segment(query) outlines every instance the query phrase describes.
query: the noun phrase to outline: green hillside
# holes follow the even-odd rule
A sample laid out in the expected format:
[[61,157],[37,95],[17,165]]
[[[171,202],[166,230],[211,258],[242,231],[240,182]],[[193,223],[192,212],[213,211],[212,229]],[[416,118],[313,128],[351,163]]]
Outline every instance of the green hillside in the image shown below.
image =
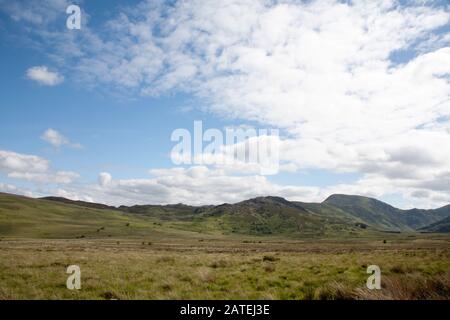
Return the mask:
[[312,203],[292,202],[279,197],[260,197],[233,204],[225,204],[214,206],[190,206],[182,204],[168,205],[143,205],[114,207],[100,204],[77,201],[56,197],[36,199],[20,196],[0,193],[0,237],[51,238],[94,238],[117,237],[142,237],[153,233],[174,234],[182,232],[194,234],[215,235],[278,236],[301,238],[328,237],[354,237],[389,231],[412,231],[431,225],[426,231],[437,232],[449,232],[443,221],[441,226],[433,224],[450,215],[450,206],[434,210],[400,210],[378,200],[359,196],[335,195],[331,196],[322,203]]
[[371,226],[384,230],[412,231],[438,221],[445,217],[450,216],[450,205],[439,209],[429,210],[416,209],[408,210],[402,210],[375,199],[361,196],[345,195],[332,195],[325,200],[322,204],[330,205],[348,213]]
[[144,205],[127,207],[123,206],[116,208],[93,203],[88,203],[55,197],[36,199],[0,193],[0,237],[54,238],[93,238],[116,237],[142,237],[154,232],[171,233],[184,232],[221,235],[247,235],[264,236],[271,235],[301,237],[328,236],[336,235],[349,236],[368,232],[353,221],[339,217],[323,216],[281,198],[271,197],[253,199],[234,204],[194,207],[180,204],[163,206],[151,205]]
[[116,210],[111,210],[97,209],[64,203],[41,199],[35,199],[14,195],[0,193],[0,236],[36,238],[67,238],[102,237],[115,237],[145,235],[154,227],[151,222],[136,215],[128,215]]
[[179,204],[166,206],[146,205],[128,207],[122,206],[118,210],[158,219],[167,226],[177,229],[203,233],[259,235],[314,236],[325,236],[338,234],[347,235],[359,232],[367,232],[356,223],[357,221],[337,216],[326,216],[303,207],[297,203],[291,202],[279,197],[260,197],[233,204],[225,204],[214,206],[200,206],[196,207]]
[[419,229],[420,231],[427,232],[449,233],[450,233],[450,217],[448,217],[441,220],[439,221],[430,225]]
[[320,213],[309,210],[297,203],[291,202],[279,197],[261,197],[248,200],[235,204],[227,204],[205,209],[204,215],[220,218],[224,225],[234,233],[254,234],[259,235],[272,234],[324,235],[345,234],[363,231],[353,221],[337,216],[334,217],[321,215]]

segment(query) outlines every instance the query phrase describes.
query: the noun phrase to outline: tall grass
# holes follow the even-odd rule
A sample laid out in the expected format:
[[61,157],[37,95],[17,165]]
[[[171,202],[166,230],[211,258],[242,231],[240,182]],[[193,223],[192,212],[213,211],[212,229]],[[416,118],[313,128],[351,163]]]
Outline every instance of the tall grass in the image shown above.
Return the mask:
[[335,282],[329,284],[322,288],[317,290],[314,298],[328,300],[419,300],[439,300],[443,299],[450,300],[450,271],[427,277],[417,273],[413,274],[407,274],[382,277],[382,288],[379,290],[371,290],[362,287],[358,288],[353,288],[343,284]]
[[[178,240],[155,235],[149,239],[129,240],[123,239],[97,240],[3,240],[0,244],[0,299],[296,299],[450,299],[450,242],[434,241],[391,243],[388,248],[379,241],[365,243],[331,242],[296,242],[279,240],[271,242],[242,244],[241,239],[211,240],[200,242],[196,239],[186,238]],[[81,267],[82,290],[77,291],[68,290],[65,285],[67,277],[66,267],[75,263]],[[369,264],[378,264],[382,271],[382,290],[369,290],[364,287],[368,276],[366,271]],[[152,245],[141,245],[151,239]]]

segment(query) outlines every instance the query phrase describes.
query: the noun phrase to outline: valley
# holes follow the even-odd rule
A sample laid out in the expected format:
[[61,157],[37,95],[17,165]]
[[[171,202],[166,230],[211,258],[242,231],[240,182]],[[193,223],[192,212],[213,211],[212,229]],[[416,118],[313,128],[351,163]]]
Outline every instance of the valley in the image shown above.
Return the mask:
[[[339,196],[330,198],[320,204],[292,202],[276,197],[255,198],[235,204],[195,207],[179,204],[163,206],[151,205],[124,207],[114,207],[59,198],[35,199],[9,194],[0,194],[0,299],[450,299],[450,235],[445,232],[431,232],[445,223],[448,206],[437,210],[423,210],[405,211],[391,207],[374,199],[352,196]],[[368,265],[379,265],[382,276],[382,290],[366,289],[367,269]],[[66,268],[71,265],[78,265],[81,271],[81,290],[66,289]]]

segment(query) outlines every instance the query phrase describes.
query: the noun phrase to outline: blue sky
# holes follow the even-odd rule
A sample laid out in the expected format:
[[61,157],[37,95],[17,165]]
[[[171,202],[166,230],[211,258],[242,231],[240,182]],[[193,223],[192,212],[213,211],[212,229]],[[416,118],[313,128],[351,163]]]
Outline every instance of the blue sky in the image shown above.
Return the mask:
[[[187,203],[194,204],[234,202],[255,196],[278,195],[294,200],[321,201],[332,193],[360,194],[379,198],[401,207],[437,207],[450,202],[450,98],[450,31],[450,10],[445,1],[376,1],[364,4],[346,1],[220,2],[184,1],[68,1],[64,0],[11,2],[0,0],[0,184],[0,190],[34,196],[53,195],[114,204],[154,203]],[[247,167],[227,167],[212,165],[175,165],[169,155],[175,144],[169,137],[176,128],[192,130],[195,120],[202,120],[204,127],[222,130],[229,127],[276,128],[280,130],[280,171],[274,175],[264,175]],[[67,30],[65,9],[70,4],[78,4],[82,11],[82,30]]]

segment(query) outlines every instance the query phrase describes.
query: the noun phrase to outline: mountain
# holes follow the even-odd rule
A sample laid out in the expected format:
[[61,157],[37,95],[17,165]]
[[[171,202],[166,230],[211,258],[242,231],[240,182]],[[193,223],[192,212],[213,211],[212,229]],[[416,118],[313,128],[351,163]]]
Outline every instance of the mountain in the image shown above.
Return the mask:
[[449,216],[450,216],[450,205],[449,205],[436,209],[430,209],[428,210],[420,209],[400,210],[403,212],[403,216],[402,216],[404,223],[410,226],[415,229],[418,229],[431,223],[437,222],[438,221]]
[[128,207],[122,206],[117,209],[158,219],[169,223],[175,227],[188,230],[194,230],[200,232],[212,232],[228,234],[269,235],[273,234],[284,235],[292,234],[311,235],[324,235],[343,231],[348,232],[359,231],[359,227],[352,221],[339,217],[327,217],[307,209],[297,203],[288,201],[280,197],[267,197],[260,197],[233,204],[223,204],[215,206],[189,206],[180,204],[160,206],[156,205],[141,205]]
[[419,231],[426,232],[448,233],[450,233],[450,216],[448,217],[443,219],[439,221],[425,227],[419,229]]
[[430,210],[415,209],[407,210],[402,210],[375,199],[361,196],[335,194],[327,198],[323,203],[340,209],[363,221],[369,225],[383,230],[406,231],[416,230],[417,229],[438,221],[450,215],[450,206],[443,207],[438,209]]
[[192,206],[182,204],[162,205],[142,205],[114,207],[102,204],[71,200],[59,197],[49,197],[37,199],[8,194],[0,193],[0,236],[57,238],[118,236],[123,237],[138,237],[153,232],[194,232],[203,234],[230,235],[273,235],[293,237],[351,237],[380,232],[395,232],[419,230],[423,232],[449,232],[444,218],[450,217],[450,205],[442,208],[431,210],[414,209],[410,210],[402,210],[372,198],[348,195],[332,195],[321,203],[307,203],[287,200],[280,197],[259,197],[231,204]]
[[207,230],[215,229],[233,233],[258,234],[284,234],[288,233],[319,234],[342,231],[353,232],[357,231],[361,228],[369,228],[387,231],[413,231],[438,221],[450,215],[450,205],[439,209],[427,210],[418,209],[402,210],[375,199],[361,196],[336,194],[329,197],[321,203],[309,203],[294,201],[289,201],[280,197],[259,197],[232,204],[224,204],[216,206],[190,206],[181,204],[171,205],[151,205],[121,206],[117,209],[121,211],[144,215],[175,223],[191,221],[191,227],[202,232],[207,224]]
[[307,209],[298,203],[288,201],[280,197],[272,197],[260,197],[243,201],[235,204],[225,204],[205,209],[203,212],[204,216],[220,217],[224,225],[228,226],[233,233],[258,234],[300,234],[304,235],[309,234],[329,234],[340,231],[351,232],[358,228],[353,222],[339,217],[328,217],[317,213]]
[[101,209],[72,204],[66,199],[61,198],[41,199],[37,199],[4,193],[0,193],[0,237],[43,238],[67,238],[102,237],[126,237],[144,235],[154,228],[153,223],[136,215],[126,214],[117,210]]

